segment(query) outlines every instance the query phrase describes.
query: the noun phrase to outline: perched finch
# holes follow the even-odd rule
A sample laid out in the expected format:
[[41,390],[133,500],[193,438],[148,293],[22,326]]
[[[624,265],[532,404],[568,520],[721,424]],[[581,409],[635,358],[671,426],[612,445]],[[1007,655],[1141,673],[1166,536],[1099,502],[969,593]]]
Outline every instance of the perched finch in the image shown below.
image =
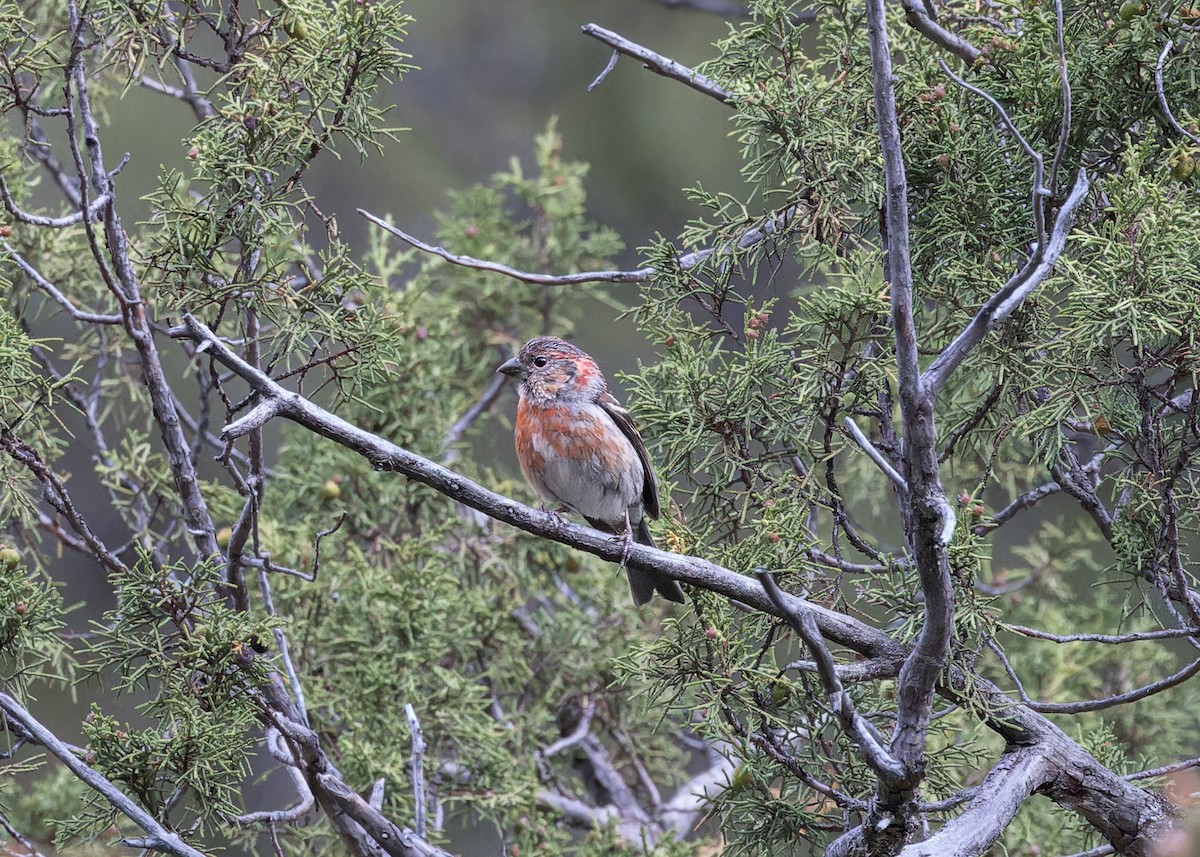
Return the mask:
[[[643,442],[629,414],[609,392],[607,382],[593,358],[575,346],[557,337],[538,337],[523,345],[517,357],[502,364],[497,371],[520,380],[515,436],[517,456],[526,478],[543,497],[579,514],[595,528],[629,538],[634,531],[639,543],[655,546],[643,515],[657,518],[660,511],[656,479]],[[627,572],[634,603],[639,606],[648,602],[656,591],[668,600],[684,603],[684,594],[675,580],[630,567]]]

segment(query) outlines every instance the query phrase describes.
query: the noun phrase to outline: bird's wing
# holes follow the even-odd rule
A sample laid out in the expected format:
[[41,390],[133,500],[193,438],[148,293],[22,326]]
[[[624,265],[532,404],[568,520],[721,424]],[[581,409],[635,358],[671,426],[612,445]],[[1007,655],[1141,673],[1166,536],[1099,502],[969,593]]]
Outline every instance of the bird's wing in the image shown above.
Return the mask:
[[633,446],[642,465],[645,476],[643,488],[643,498],[644,512],[654,519],[659,517],[660,509],[656,476],[643,441],[629,412],[609,393],[605,392],[598,398],[598,404],[610,417]]

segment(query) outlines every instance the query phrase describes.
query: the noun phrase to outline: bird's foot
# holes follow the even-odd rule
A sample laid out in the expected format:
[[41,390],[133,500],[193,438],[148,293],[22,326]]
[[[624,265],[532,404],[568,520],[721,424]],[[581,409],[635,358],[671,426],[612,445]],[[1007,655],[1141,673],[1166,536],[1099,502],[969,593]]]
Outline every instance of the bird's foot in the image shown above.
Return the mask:
[[632,551],[632,548],[635,542],[629,517],[627,512],[625,516],[625,526],[623,532],[614,535],[612,539],[622,545],[622,555],[619,569],[622,570],[626,567]]
[[567,522],[563,515],[571,510],[565,506],[560,506],[556,508],[547,507],[545,504],[541,504],[540,509],[543,513],[553,515],[560,523],[566,524]]

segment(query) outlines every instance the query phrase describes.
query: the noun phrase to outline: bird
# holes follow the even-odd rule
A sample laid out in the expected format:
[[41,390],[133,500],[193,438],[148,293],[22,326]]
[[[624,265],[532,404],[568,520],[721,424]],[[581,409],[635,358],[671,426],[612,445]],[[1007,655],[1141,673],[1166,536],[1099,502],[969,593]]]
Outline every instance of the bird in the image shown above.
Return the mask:
[[[594,359],[578,347],[558,337],[542,336],[529,340],[516,355],[496,370],[519,381],[515,440],[517,456],[526,479],[542,497],[583,517],[593,528],[631,540],[656,548],[645,518],[658,518],[660,511],[656,477],[643,441],[630,414],[611,393],[606,380]],[[636,607],[648,603],[656,591],[667,600],[684,604],[685,596],[676,580],[640,569],[627,568],[628,581]]]

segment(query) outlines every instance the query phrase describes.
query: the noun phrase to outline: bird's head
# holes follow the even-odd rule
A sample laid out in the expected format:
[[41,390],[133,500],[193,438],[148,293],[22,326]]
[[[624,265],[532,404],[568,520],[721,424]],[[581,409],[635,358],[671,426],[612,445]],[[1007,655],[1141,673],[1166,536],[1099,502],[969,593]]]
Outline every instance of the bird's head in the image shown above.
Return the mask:
[[595,399],[607,390],[607,384],[595,361],[585,352],[565,340],[555,337],[539,337],[526,342],[516,357],[499,366],[497,371],[519,380],[521,394],[536,403],[544,404],[570,398]]

